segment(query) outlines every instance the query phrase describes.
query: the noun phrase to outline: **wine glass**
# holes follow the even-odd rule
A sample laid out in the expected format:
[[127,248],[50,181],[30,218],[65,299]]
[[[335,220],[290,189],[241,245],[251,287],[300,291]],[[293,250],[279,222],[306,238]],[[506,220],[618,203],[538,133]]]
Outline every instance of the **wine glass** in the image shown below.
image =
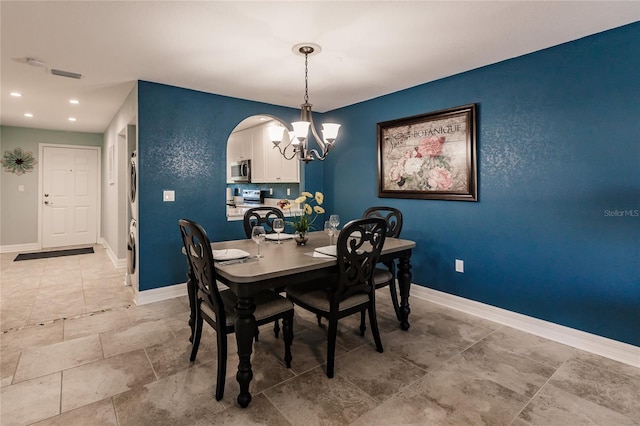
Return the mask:
[[332,239],[335,234],[336,230],[336,227],[330,222],[332,221],[325,221],[324,226],[324,230],[329,236],[330,244],[328,245],[333,245]]
[[258,246],[258,253],[256,257],[259,258],[263,257],[260,253],[260,244],[264,241],[266,234],[266,232],[263,226],[254,226],[252,229],[252,234],[251,236],[253,240]]
[[340,223],[340,219],[339,215],[335,214],[331,215],[330,216],[329,221],[330,221],[336,230],[337,230],[339,223]]
[[278,237],[277,244],[281,244],[280,235],[280,233],[284,231],[285,227],[285,225],[284,220],[280,218],[277,218],[273,220],[272,228],[278,235]]

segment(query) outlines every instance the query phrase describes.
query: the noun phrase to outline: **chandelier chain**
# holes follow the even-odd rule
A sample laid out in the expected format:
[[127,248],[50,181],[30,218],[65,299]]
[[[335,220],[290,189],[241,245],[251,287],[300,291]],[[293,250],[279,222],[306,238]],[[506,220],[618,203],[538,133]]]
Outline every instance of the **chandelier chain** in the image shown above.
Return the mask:
[[305,103],[308,103],[308,55],[309,54],[305,53],[305,95],[304,99]]

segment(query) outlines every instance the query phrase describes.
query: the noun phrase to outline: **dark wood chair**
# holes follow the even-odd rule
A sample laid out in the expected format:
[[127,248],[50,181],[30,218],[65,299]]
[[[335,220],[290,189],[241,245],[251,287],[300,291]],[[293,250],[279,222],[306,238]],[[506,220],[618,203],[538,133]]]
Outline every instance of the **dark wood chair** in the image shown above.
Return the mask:
[[[399,322],[401,318],[396,285],[396,265],[394,260],[380,263],[375,269],[373,276],[374,285],[376,289],[389,286],[391,298],[395,313]],[[403,221],[403,217],[401,211],[392,207],[377,206],[366,209],[363,215],[364,218],[375,217],[384,219],[387,224],[387,237],[399,238],[402,229]],[[361,335],[364,335],[365,327],[365,313],[362,311],[361,322]]]
[[[243,220],[243,224],[245,232],[247,238],[251,239],[252,229],[255,226],[264,226],[266,233],[274,233],[273,224],[274,219],[280,218],[284,220],[284,215],[282,211],[275,207],[255,207],[246,211]],[[274,333],[277,338],[279,335],[280,329],[279,322],[276,320],[274,324]],[[284,291],[284,287],[280,287],[273,290],[277,293],[281,293]],[[256,341],[258,338],[258,334],[256,334]]]
[[[201,339],[203,324],[203,320],[212,326],[216,332],[218,365],[217,370],[216,401],[223,398],[226,374],[227,354],[227,335],[235,332],[234,323],[236,316],[234,308],[238,300],[230,289],[220,291],[216,283],[216,272],[210,242],[204,229],[198,224],[190,220],[180,219],[179,224],[181,233],[190,268],[190,276],[196,287],[195,329],[193,339],[193,344],[190,361],[195,361]],[[292,358],[290,349],[293,338],[293,326],[294,307],[292,302],[272,291],[263,291],[255,296],[254,302],[256,306],[254,314],[257,326],[283,318],[283,335],[285,347],[284,358],[287,368],[290,368]]]
[[252,228],[255,226],[264,226],[267,233],[274,233],[273,226],[273,220],[278,218],[285,219],[282,211],[275,207],[256,207],[250,209],[245,212],[243,222],[245,233],[247,238],[251,238]]
[[337,244],[338,275],[330,278],[317,280],[304,285],[287,286],[287,297],[295,304],[317,315],[328,319],[327,369],[326,373],[329,378],[333,377],[338,320],[355,313],[368,311],[372,331],[377,351],[384,352],[377,324],[375,305],[375,289],[373,285],[373,272],[377,263],[384,243],[386,232],[386,221],[380,218],[365,218],[352,221],[344,226],[338,237]]

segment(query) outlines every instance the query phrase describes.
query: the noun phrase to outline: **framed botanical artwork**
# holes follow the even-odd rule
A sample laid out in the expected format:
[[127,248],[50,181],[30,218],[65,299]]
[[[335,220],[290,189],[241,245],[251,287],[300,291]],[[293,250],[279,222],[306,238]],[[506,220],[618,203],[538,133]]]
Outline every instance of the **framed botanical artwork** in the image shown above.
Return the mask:
[[378,163],[378,196],[386,198],[404,198],[477,201],[476,107],[474,103],[463,106],[405,118],[377,123]]

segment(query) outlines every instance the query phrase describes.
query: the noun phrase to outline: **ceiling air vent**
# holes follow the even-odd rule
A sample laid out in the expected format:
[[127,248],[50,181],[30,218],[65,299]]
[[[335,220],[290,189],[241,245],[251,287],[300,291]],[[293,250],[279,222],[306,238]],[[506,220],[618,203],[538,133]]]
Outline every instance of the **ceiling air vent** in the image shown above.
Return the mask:
[[64,77],[77,79],[81,79],[82,78],[82,74],[61,70],[55,69],[51,69],[50,71],[52,75],[54,75]]

